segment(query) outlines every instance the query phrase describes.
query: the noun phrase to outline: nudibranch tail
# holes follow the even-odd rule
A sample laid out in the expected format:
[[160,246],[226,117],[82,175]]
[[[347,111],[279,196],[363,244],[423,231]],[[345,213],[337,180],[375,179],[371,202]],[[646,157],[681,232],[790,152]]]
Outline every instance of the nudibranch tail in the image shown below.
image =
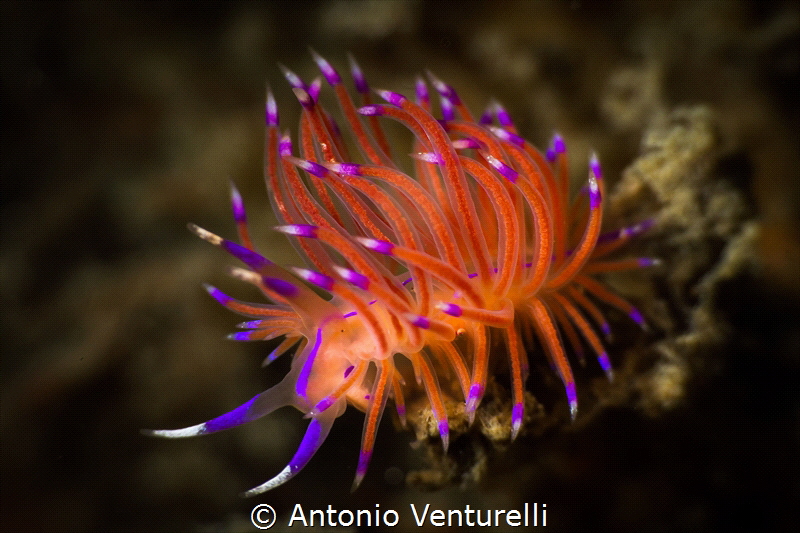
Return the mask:
[[[476,121],[453,88],[429,72],[415,81],[415,100],[388,90],[373,91],[386,102],[376,105],[359,65],[350,57],[350,70],[358,102],[350,96],[340,73],[314,50],[310,52],[322,75],[310,83],[280,66],[302,109],[296,145],[288,133],[279,132],[279,112],[271,88],[266,92],[265,178],[279,225],[273,229],[286,235],[306,265],[284,269],[255,250],[242,197],[232,183],[231,204],[239,242],[231,241],[191,224],[193,233],[228,252],[246,266],[231,268],[231,276],[258,287],[271,304],[242,302],[207,284],[206,290],[220,304],[248,318],[230,338],[237,341],[274,340],[278,344],[264,361],[264,366],[286,353],[292,353],[291,369],[281,382],[227,414],[185,429],[149,431],[151,435],[172,438],[212,433],[257,419],[283,406],[293,405],[310,421],[296,454],[278,475],[243,494],[252,497],[287,482],[307,464],[325,440],[336,418],[350,405],[366,413],[353,490],[364,480],[387,403],[392,400],[402,424],[406,425],[406,398],[413,395],[430,406],[430,418],[446,453],[452,438],[450,400],[463,401],[464,416],[472,423],[489,384],[493,345],[501,343],[506,349],[511,394],[509,437],[516,440],[525,430],[526,383],[530,370],[527,350],[538,344],[563,383],[568,414],[573,420],[579,411],[576,385],[566,346],[584,363],[584,348],[591,352],[610,381],[614,370],[602,339],[612,337],[602,306],[617,308],[645,329],[643,314],[592,276],[658,265],[654,258],[615,259],[610,255],[653,225],[652,221],[601,234],[606,194],[602,170],[596,154],[589,156],[587,184],[571,199],[566,141],[557,133],[544,154],[520,136],[507,110],[494,100]],[[399,122],[415,136],[409,159],[401,166],[391,154],[410,152],[391,148],[380,122],[386,118]],[[319,101],[323,78],[331,87],[344,120],[341,126]],[[428,82],[439,96],[438,118],[434,117]],[[400,169],[406,163],[413,168],[413,176]],[[361,153],[359,162],[349,152]]]

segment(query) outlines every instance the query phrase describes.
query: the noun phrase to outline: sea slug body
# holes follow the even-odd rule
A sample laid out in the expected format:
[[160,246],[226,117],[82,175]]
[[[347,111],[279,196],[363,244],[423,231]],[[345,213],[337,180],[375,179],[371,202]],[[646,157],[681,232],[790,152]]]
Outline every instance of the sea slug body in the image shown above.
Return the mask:
[[[429,74],[431,84],[439,95],[441,120],[433,116],[427,83],[417,79],[415,101],[385,89],[374,92],[387,102],[376,105],[362,72],[351,58],[351,74],[362,105],[355,105],[336,70],[323,57],[313,54],[323,76],[335,92],[347,127],[341,128],[318,101],[322,79],[307,84],[285,68],[284,72],[303,109],[299,132],[299,158],[289,135],[278,132],[278,110],[271,92],[267,95],[265,172],[274,212],[282,224],[274,229],[287,235],[306,262],[305,268],[283,268],[257,252],[249,233],[243,201],[235,186],[232,191],[233,214],[238,230],[238,243],[190,224],[197,236],[224,249],[247,266],[231,270],[233,276],[257,286],[272,303],[245,303],[207,285],[207,292],[222,305],[251,319],[229,337],[236,341],[281,340],[264,363],[293,352],[291,370],[281,382],[228,413],[185,429],[148,431],[153,435],[171,438],[206,434],[238,426],[291,404],[311,419],[297,453],[278,475],[244,494],[255,495],[282,485],[299,472],[322,445],[334,422],[350,403],[366,413],[354,490],[365,476],[381,418],[390,399],[405,424],[405,387],[418,383],[429,401],[445,451],[449,442],[449,424],[440,380],[453,377],[471,422],[486,390],[491,345],[505,343],[511,378],[512,401],[511,436],[518,436],[524,419],[524,389],[529,367],[523,340],[532,330],[562,381],[573,420],[579,408],[576,387],[563,339],[582,358],[584,341],[592,350],[603,371],[613,380],[612,365],[600,338],[611,330],[596,302],[619,309],[644,327],[642,314],[591,276],[595,273],[632,269],[655,264],[652,258],[609,260],[606,256],[649,227],[647,223],[601,235],[605,188],[598,157],[590,157],[587,187],[570,200],[566,144],[558,134],[544,155],[519,136],[506,110],[495,102],[476,122],[453,88]],[[395,119],[414,133],[413,178],[399,169],[379,121]],[[363,162],[355,163],[341,132],[352,135]],[[413,377],[404,378],[404,365],[413,369]],[[324,290],[329,296],[323,297],[308,285]]]

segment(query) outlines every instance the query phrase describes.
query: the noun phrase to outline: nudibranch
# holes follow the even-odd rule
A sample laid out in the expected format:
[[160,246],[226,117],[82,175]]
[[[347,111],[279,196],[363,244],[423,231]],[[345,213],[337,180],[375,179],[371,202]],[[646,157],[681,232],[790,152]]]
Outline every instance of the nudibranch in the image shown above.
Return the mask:
[[[391,399],[404,425],[407,382],[425,392],[446,452],[450,438],[443,379],[452,379],[471,423],[486,389],[491,347],[500,344],[508,355],[512,394],[511,437],[516,438],[523,424],[525,384],[529,371],[526,339],[533,333],[562,382],[572,419],[579,409],[576,387],[562,336],[581,359],[585,342],[610,380],[613,369],[600,337],[611,332],[598,303],[620,309],[643,327],[645,323],[637,309],[592,277],[595,273],[638,268],[655,264],[652,258],[609,260],[607,256],[649,226],[645,223],[608,233],[600,233],[605,194],[601,167],[595,154],[590,157],[587,185],[570,199],[566,145],[558,134],[544,155],[519,135],[507,111],[495,101],[476,121],[452,87],[429,74],[430,84],[438,94],[440,119],[434,117],[427,82],[417,78],[415,100],[387,90],[373,91],[386,102],[377,105],[360,69],[351,57],[351,74],[362,107],[356,107],[338,72],[324,59],[312,54],[323,76],[308,84],[284,67],[284,72],[302,108],[297,157],[290,134],[279,133],[278,109],[271,91],[267,93],[265,174],[275,215],[283,222],[274,230],[288,235],[307,265],[285,269],[257,252],[250,236],[242,197],[233,186],[232,203],[238,243],[190,224],[197,236],[227,251],[247,267],[231,269],[232,276],[257,286],[272,303],[245,303],[207,285],[207,292],[222,305],[251,319],[229,338],[239,341],[272,340],[279,342],[264,363],[293,352],[290,371],[281,382],[228,413],[185,429],[148,431],[153,435],[171,438],[208,434],[250,422],[290,404],[311,420],[296,454],[278,475],[244,494],[255,495],[277,487],[296,475],[320,448],[336,419],[351,404],[366,414],[353,490],[364,478],[387,401]],[[412,132],[414,178],[398,168],[379,118],[396,120]],[[343,129],[318,101],[323,77],[332,87],[346,123]],[[344,134],[352,137],[362,162],[355,162]],[[407,381],[402,368],[414,369]]]

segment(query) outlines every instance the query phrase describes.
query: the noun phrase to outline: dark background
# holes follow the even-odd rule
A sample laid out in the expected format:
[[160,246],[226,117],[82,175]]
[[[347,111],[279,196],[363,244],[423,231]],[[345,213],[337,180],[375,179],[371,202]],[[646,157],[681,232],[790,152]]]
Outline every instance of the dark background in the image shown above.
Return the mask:
[[[798,280],[800,11],[796,2],[298,2],[256,3],[6,2],[2,3],[2,169],[0,285],[2,292],[2,447],[0,516],[3,531],[252,531],[248,512],[257,502],[271,503],[285,520],[296,502],[309,508],[397,509],[409,525],[408,502],[440,508],[509,508],[527,502],[547,502],[550,529],[641,530],[788,529],[797,519],[800,410],[798,400]],[[491,461],[482,485],[426,493],[404,486],[404,473],[425,464],[409,444],[414,436],[383,424],[368,477],[355,495],[350,492],[363,416],[350,409],[307,469],[283,487],[256,499],[242,500],[237,494],[276,474],[292,455],[305,425],[296,411],[284,410],[254,424],[221,434],[183,441],[163,441],[140,436],[140,427],[185,427],[227,411],[278,380],[287,366],[260,370],[263,346],[224,340],[239,318],[218,307],[199,286],[204,280],[246,300],[249,292],[224,274],[230,258],[185,231],[190,221],[228,236],[234,235],[228,202],[228,179],[236,181],[248,205],[256,239],[275,261],[287,263],[285,241],[266,229],[273,224],[262,176],[264,84],[276,90],[283,126],[295,130],[298,108],[275,63],[285,64],[309,81],[315,74],[309,44],[345,73],[347,51],[356,56],[372,85],[411,94],[415,75],[428,68],[453,85],[475,113],[494,95],[508,107],[526,138],[543,147],[556,128],[575,148],[578,162],[594,147],[611,182],[636,158],[652,106],[707,105],[716,113],[729,181],[742,192],[762,230],[755,253],[760,267],[748,283],[729,287],[717,306],[733,327],[722,351],[691,381],[686,397],[672,409],[652,416],[631,405],[607,410],[581,429],[554,431],[539,442],[525,437]],[[644,99],[617,110],[604,105],[628,72],[642,77]]]

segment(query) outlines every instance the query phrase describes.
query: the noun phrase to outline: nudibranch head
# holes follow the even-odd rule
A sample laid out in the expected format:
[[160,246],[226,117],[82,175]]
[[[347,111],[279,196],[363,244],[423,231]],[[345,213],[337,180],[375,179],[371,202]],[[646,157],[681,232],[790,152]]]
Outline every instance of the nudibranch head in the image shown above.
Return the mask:
[[[562,338],[582,360],[584,343],[590,347],[608,378],[613,379],[612,366],[600,336],[611,332],[598,303],[620,309],[644,327],[640,312],[591,276],[596,273],[655,265],[653,258],[610,260],[605,257],[648,227],[647,223],[602,235],[600,231],[605,194],[603,176],[597,155],[590,156],[587,185],[571,199],[565,140],[556,134],[544,155],[519,135],[507,111],[495,101],[476,122],[453,88],[429,74],[431,84],[439,96],[441,119],[433,116],[427,85],[420,77],[416,84],[416,101],[389,90],[374,91],[387,103],[375,104],[362,72],[351,58],[351,73],[362,106],[357,108],[334,67],[314,52],[313,57],[338,100],[347,127],[341,128],[319,102],[320,80],[308,84],[286,68],[284,72],[302,108],[297,153],[288,134],[280,135],[278,108],[270,91],[266,105],[266,176],[274,211],[282,224],[274,229],[288,236],[307,264],[303,267],[283,268],[259,253],[251,240],[242,196],[233,186],[231,198],[238,243],[190,224],[190,229],[203,239],[226,250],[247,267],[232,269],[232,275],[259,288],[271,303],[244,303],[208,285],[206,289],[220,304],[251,319],[229,338],[239,341],[279,340],[265,363],[292,352],[291,369],[281,382],[228,413],[189,428],[148,432],[161,437],[182,437],[218,432],[262,417],[283,406],[293,405],[311,420],[298,450],[283,472],[245,494],[254,495],[281,485],[300,471],[323,443],[335,420],[350,404],[366,413],[354,490],[366,474],[380,420],[390,398],[404,424],[406,384],[418,383],[428,400],[446,451],[450,435],[442,378],[452,378],[471,422],[487,387],[491,340],[501,340],[507,349],[512,391],[511,436],[518,436],[525,416],[524,387],[530,368],[522,339],[532,330],[564,385],[570,416],[576,417],[578,404],[575,382]],[[414,178],[398,168],[380,120],[396,120],[413,132]],[[349,151],[342,132],[354,138],[360,162]],[[405,367],[412,368],[416,379],[404,379]]]

